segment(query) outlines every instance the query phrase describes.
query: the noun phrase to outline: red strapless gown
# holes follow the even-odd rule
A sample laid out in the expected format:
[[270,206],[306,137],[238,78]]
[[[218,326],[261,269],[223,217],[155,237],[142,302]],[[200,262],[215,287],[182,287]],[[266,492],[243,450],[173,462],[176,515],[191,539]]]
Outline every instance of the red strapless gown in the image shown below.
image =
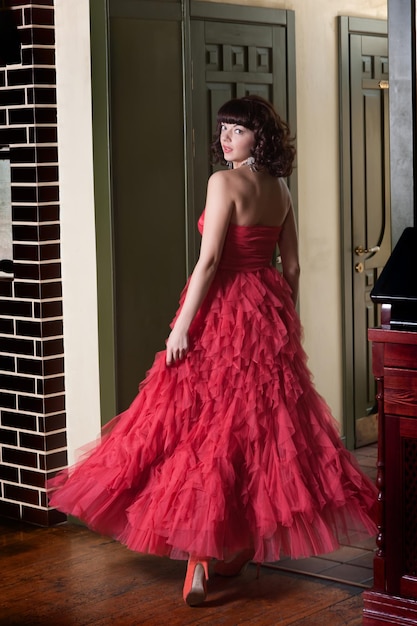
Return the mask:
[[208,294],[190,329],[190,350],[185,360],[167,368],[164,352],[158,353],[131,406],[106,426],[99,444],[82,461],[52,480],[51,506],[82,519],[93,529],[117,539],[134,551],[186,559],[190,553],[222,559],[243,547],[255,546],[255,561],[275,561],[284,555],[299,557],[330,552],[359,533],[375,534],[376,489],[342,444],[328,406],[314,388],[300,341],[301,329],[287,283],[270,263],[280,228],[259,226],[243,227],[231,224],[228,230],[221,262]]

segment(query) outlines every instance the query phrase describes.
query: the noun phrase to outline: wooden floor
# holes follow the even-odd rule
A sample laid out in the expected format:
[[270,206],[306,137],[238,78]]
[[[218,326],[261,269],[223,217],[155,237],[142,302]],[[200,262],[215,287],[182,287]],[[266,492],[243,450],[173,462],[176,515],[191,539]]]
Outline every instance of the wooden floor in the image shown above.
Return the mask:
[[135,554],[113,541],[94,534],[81,526],[65,525],[49,529],[21,526],[6,521],[0,525],[1,573],[0,596],[0,624],[6,626],[28,626],[47,625],[54,626],[95,625],[99,626],[174,625],[220,624],[229,626],[242,624],[259,625],[336,626],[361,624],[362,601],[360,588],[283,572],[262,567],[257,581],[255,566],[250,566],[243,576],[235,579],[209,578],[209,596],[205,605],[193,608],[186,607],[181,597],[185,563]]
[[332,626],[361,624],[362,601],[360,588],[283,572],[262,567],[257,581],[255,566],[250,566],[242,577],[234,579],[225,579],[215,576],[209,579],[209,595],[205,606],[190,608],[183,603],[181,595],[185,563],[135,554],[114,541],[97,535],[80,526],[68,524],[50,529],[30,527],[3,521],[0,525],[1,570],[0,601],[0,624],[6,626],[34,626],[47,624],[51,626],[84,626],[88,624],[126,626],[141,624],[158,625],[213,624],[235,625],[240,624],[263,625],[272,624],[306,626]]
[[0,519],[0,626],[76,626],[97,625],[134,626],[142,624],[151,626],[178,625],[241,625],[350,626],[362,624],[362,598],[363,586],[338,582],[328,577],[315,578],[311,575],[268,567],[261,567],[259,580],[256,576],[256,567],[251,565],[240,578],[228,579],[212,576],[209,581],[209,594],[206,602],[202,607],[189,608],[182,601],[182,584],[186,566],[185,562],[140,555],[129,551],[116,542],[93,533],[79,525],[67,524],[52,528],[40,528]]

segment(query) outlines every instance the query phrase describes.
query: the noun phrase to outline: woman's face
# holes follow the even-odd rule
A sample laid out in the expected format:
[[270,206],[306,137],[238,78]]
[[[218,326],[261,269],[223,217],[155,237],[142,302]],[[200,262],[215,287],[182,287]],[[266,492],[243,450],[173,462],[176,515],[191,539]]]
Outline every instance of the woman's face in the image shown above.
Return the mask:
[[220,141],[224,156],[225,161],[232,162],[236,167],[251,156],[251,151],[255,144],[255,136],[253,131],[239,124],[232,124],[222,123],[220,133]]

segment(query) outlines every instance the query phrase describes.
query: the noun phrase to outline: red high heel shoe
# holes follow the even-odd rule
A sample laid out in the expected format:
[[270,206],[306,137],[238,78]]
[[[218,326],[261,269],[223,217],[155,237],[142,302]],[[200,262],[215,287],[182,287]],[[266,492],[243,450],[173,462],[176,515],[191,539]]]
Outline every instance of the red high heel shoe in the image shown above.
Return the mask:
[[[254,550],[249,548],[241,551],[236,554],[228,561],[217,561],[214,566],[214,572],[220,576],[231,577],[241,575],[246,569],[249,563],[253,558],[254,554]],[[258,573],[257,577],[259,577],[259,563],[258,566]]]
[[183,590],[183,597],[185,602],[190,606],[197,606],[203,603],[207,594],[206,582],[209,578],[208,571],[208,558],[190,557],[188,563],[186,575]]

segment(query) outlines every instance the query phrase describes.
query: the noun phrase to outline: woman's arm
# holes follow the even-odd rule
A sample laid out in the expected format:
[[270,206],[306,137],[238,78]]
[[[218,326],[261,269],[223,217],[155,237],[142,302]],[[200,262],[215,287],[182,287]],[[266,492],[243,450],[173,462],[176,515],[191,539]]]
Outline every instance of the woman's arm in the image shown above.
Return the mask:
[[228,187],[226,183],[227,172],[219,171],[211,176],[208,183],[203,233],[199,258],[190,280],[184,303],[167,341],[166,352],[166,363],[169,365],[175,361],[184,357],[188,350],[188,330],[207,293],[216,272],[222,253],[224,242],[232,211],[233,203],[228,192]]
[[298,253],[298,238],[293,206],[290,198],[290,206],[281,231],[279,239],[279,247],[281,258],[283,271],[283,275],[290,287],[294,304],[296,305],[298,297],[300,269]]

